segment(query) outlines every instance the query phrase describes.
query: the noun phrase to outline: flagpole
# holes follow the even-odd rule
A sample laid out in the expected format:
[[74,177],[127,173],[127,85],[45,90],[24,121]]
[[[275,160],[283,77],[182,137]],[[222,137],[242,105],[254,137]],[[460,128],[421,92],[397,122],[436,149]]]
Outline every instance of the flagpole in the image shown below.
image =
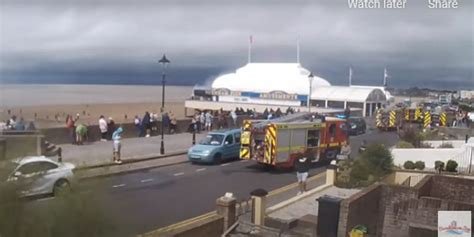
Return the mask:
[[297,62],[299,65],[300,61],[300,48],[299,39],[297,39]]
[[251,34],[249,38],[248,51],[248,63],[251,63],[251,57],[252,43],[253,39],[252,41],[252,36]]
[[353,72],[352,71],[352,67],[350,67],[349,70],[349,86],[353,85],[352,84],[352,78]]

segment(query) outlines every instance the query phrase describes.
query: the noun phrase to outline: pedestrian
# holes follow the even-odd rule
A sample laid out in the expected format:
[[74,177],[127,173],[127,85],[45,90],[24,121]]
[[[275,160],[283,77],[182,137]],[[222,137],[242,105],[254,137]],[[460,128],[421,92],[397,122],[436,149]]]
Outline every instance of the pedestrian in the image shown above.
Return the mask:
[[205,116],[205,126],[207,131],[210,131],[212,129],[212,125],[213,115],[208,111]]
[[69,135],[72,141],[71,143],[74,144],[76,143],[75,125],[75,121],[73,117],[72,116],[68,114],[66,118],[66,126],[69,132]]
[[109,117],[108,120],[107,127],[108,135],[108,139],[112,139],[113,132],[116,130],[116,126],[114,121],[112,117]]
[[145,130],[145,137],[150,137],[151,131],[151,120],[150,113],[147,111],[146,111],[143,117],[142,122],[143,129]]
[[310,166],[310,161],[308,157],[308,153],[306,151],[306,154],[300,154],[299,158],[296,160],[295,164],[295,168],[297,176],[299,191],[297,195],[303,194],[302,193],[306,192],[306,181],[308,177],[308,173]]
[[112,137],[113,143],[113,162],[117,164],[121,164],[122,163],[121,158],[121,139],[123,131],[123,130],[122,126],[119,126],[113,133]]
[[25,122],[23,118],[24,117],[21,117],[19,122],[17,122],[15,126],[15,130],[17,130],[21,131],[25,130]]
[[76,144],[79,145],[83,145],[83,143],[87,134],[87,126],[82,123],[81,123],[76,127],[75,131],[76,135]]
[[162,116],[163,129],[165,130],[169,130],[168,131],[169,134],[170,126],[170,118],[168,113],[166,112],[164,112]]
[[15,115],[11,116],[11,117],[9,121],[9,127],[11,130],[15,130],[16,128],[17,120],[16,122],[17,117]]
[[238,119],[236,111],[231,111],[231,115],[230,113],[233,122],[233,126],[236,127],[237,127],[237,117]]
[[99,119],[99,127],[101,135],[101,141],[107,141],[107,131],[108,131],[107,129],[108,125],[107,127],[107,122],[102,114]]
[[143,131],[140,117],[137,115],[135,115],[134,122],[135,128],[137,133],[137,137],[139,137],[143,136]]
[[170,134],[174,134],[176,132],[177,126],[177,120],[175,115],[170,111]]
[[200,113],[196,113],[194,117],[195,123],[195,130],[198,134],[200,132],[201,128]]
[[206,120],[205,111],[202,111],[200,115],[199,119],[201,126],[201,131],[205,130],[206,128],[206,123],[205,125]]
[[341,153],[337,156],[338,160],[346,160],[350,159],[351,152],[351,148],[348,139],[342,146],[340,152]]

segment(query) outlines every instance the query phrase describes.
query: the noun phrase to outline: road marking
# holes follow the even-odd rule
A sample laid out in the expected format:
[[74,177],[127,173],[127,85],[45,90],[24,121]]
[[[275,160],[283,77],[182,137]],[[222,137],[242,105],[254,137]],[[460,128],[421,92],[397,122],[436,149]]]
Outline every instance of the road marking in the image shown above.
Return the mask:
[[184,172],[179,172],[181,173],[175,173],[174,176],[179,176],[184,175]]
[[242,162],[248,162],[250,160],[244,160],[246,159],[242,160],[240,161]]
[[[296,182],[279,188],[271,191],[268,193],[267,198],[272,196],[277,195],[286,191],[290,190],[290,189],[298,187],[298,182]],[[318,174],[310,177],[307,179],[307,183],[308,183],[321,178],[325,176],[326,175],[326,171],[323,172]]]
[[149,178],[151,179],[145,179],[140,181],[141,183],[150,182],[154,180],[155,179]]
[[40,202],[47,201],[54,199],[56,197],[50,197],[46,198],[43,198],[35,200],[36,202]]
[[111,187],[116,188],[125,186],[125,184],[120,184],[118,185],[114,185]]
[[231,164],[228,163],[224,163],[226,164],[222,164],[219,166],[227,166]]
[[205,170],[207,169],[205,168],[199,168],[201,169],[197,169],[196,172],[206,171]]

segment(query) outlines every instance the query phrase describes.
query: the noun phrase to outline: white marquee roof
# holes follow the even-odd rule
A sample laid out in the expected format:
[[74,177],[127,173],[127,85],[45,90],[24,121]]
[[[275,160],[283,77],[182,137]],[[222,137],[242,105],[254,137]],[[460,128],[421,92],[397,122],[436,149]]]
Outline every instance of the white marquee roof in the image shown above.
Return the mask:
[[383,91],[387,99],[388,100],[389,100],[393,97],[389,91],[385,90],[385,88],[381,86],[369,86],[355,85],[351,85],[351,87],[360,88],[366,88],[379,89]]
[[[217,89],[224,88],[233,91],[245,91],[265,93],[276,91],[282,91],[291,94],[307,95],[309,90],[309,81],[308,76],[310,72],[297,63],[250,63],[238,69],[237,69],[235,73],[226,74],[218,77],[212,84],[212,89]],[[314,77],[312,85],[315,88],[321,86],[330,86],[329,82],[319,77],[315,76]]]
[[314,100],[344,101],[352,102],[385,101],[386,97],[383,91],[377,88],[356,87],[338,86],[323,86],[321,87],[317,87],[312,89],[311,99]]

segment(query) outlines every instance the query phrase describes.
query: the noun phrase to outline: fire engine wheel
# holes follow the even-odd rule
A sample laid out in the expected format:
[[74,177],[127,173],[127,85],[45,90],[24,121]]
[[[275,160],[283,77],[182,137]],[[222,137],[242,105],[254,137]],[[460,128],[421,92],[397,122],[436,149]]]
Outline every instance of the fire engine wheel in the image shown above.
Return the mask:
[[216,153],[218,154],[215,154],[213,160],[215,165],[216,164],[221,164],[222,162],[222,155],[220,153]]

